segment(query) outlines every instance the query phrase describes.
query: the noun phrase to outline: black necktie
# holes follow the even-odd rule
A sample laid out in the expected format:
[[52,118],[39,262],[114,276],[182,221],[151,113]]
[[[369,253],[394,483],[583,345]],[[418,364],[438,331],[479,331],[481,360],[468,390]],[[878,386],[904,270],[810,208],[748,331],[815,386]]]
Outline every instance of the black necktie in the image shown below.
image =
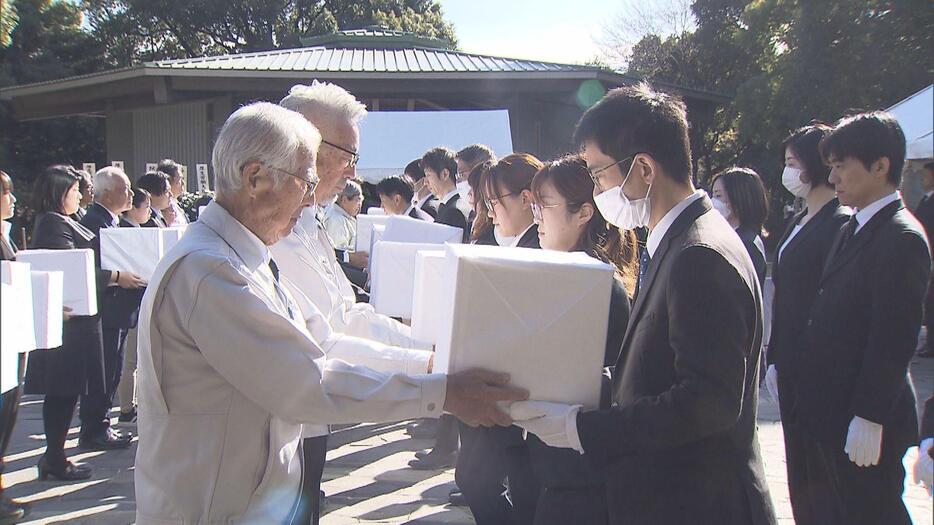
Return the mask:
[[849,220],[842,230],[842,235],[840,244],[837,253],[843,252],[855,234],[858,226],[858,222],[854,214]]
[[270,258],[269,263],[269,267],[276,283],[276,289],[286,306],[287,311],[290,318],[292,318],[292,310],[287,301],[284,293],[280,292],[278,284],[280,281],[280,276],[278,267],[274,260]]

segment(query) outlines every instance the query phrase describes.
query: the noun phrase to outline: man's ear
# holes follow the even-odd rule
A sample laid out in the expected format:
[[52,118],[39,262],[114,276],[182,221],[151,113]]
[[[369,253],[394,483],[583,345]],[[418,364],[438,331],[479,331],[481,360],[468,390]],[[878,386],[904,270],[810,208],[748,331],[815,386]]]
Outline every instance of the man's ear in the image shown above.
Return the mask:
[[653,184],[654,180],[658,173],[660,168],[656,160],[649,155],[645,154],[637,154],[632,169],[637,172],[638,176],[642,178],[643,182],[647,185]]
[[891,160],[887,157],[881,157],[872,163],[869,170],[873,176],[881,176],[887,180],[889,171],[891,167]]
[[253,191],[255,190],[261,178],[261,174],[262,166],[259,161],[255,161],[248,163],[241,168],[240,174],[245,186],[249,187]]

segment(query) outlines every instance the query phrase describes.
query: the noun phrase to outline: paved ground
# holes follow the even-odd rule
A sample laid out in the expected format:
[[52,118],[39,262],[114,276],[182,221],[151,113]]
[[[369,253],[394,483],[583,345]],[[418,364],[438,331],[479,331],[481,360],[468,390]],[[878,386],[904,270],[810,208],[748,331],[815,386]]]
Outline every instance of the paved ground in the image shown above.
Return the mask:
[[[333,437],[326,470],[324,488],[329,496],[329,505],[321,524],[334,525],[364,523],[473,524],[468,510],[446,505],[447,495],[453,484],[453,471],[422,472],[409,469],[406,464],[413,456],[413,452],[429,445],[429,441],[408,439],[404,432],[404,423],[378,425],[364,425],[338,432]],[[34,509],[25,524],[75,523],[124,525],[134,522],[133,467],[134,446],[124,451],[77,453],[75,428],[67,445],[73,460],[91,464],[95,468],[93,478],[85,482],[70,484],[37,481],[35,467],[44,446],[41,422],[41,398],[31,397],[24,400],[7,463],[7,473],[3,478],[9,495],[32,504]],[[770,488],[782,524],[793,524],[788,500],[781,429],[776,405],[764,393],[760,403],[760,436]],[[905,499],[917,525],[932,524],[932,501],[921,487],[906,483]],[[934,385],[934,359],[918,360],[913,363],[912,370],[919,395],[929,395]],[[911,464],[917,449],[912,449],[905,460]]]

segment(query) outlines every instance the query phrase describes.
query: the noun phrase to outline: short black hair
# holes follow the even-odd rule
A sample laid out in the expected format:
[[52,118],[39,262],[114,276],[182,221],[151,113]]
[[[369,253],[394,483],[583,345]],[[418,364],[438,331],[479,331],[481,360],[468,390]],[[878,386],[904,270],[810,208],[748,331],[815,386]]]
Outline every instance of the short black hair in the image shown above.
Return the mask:
[[754,170],[747,168],[731,167],[715,175],[711,182],[711,190],[716,180],[721,180],[732,210],[743,227],[747,227],[757,232],[761,230],[768,214],[768,200],[764,186],[760,177]]
[[166,173],[159,171],[151,171],[142,176],[137,182],[137,186],[147,191],[153,196],[160,197],[168,191],[170,182],[169,177]]
[[573,140],[579,147],[588,142],[594,142],[604,154],[620,161],[638,153],[648,154],[661,165],[669,177],[678,182],[686,183],[690,181],[692,166],[686,107],[681,98],[654,90],[648,83],[643,83],[613,89],[582,115],[575,129]]
[[810,123],[793,131],[784,140],[782,144],[782,160],[784,160],[785,149],[790,149],[799,161],[813,188],[814,187],[823,186],[832,187],[829,181],[830,170],[821,155],[819,147],[821,140],[833,129],[827,124],[820,121],[811,121]]
[[496,162],[495,156],[491,148],[482,144],[474,144],[465,147],[456,153],[456,160],[460,160],[468,164],[472,167],[483,162],[490,161],[494,163]]
[[407,202],[411,201],[414,195],[414,191],[412,187],[403,177],[397,176],[390,176],[380,181],[376,186],[376,191],[377,195],[383,195],[390,196],[399,195]]
[[423,170],[429,168],[433,170],[440,178],[443,170],[447,169],[451,180],[454,181],[457,173],[456,156],[452,149],[445,147],[436,147],[426,152],[423,156],[420,162],[420,166]]
[[36,182],[34,189],[35,208],[37,212],[48,212],[63,213],[63,199],[66,193],[80,181],[81,177],[74,167],[62,164],[50,166],[43,171]]
[[426,176],[420,164],[421,159],[417,159],[412,161],[404,168],[403,173],[407,176],[412,179],[413,182],[417,182]]
[[133,189],[132,204],[133,208],[138,208],[142,206],[143,202],[148,198],[150,198],[150,193],[146,190],[138,187]]
[[162,172],[169,176],[170,180],[172,180],[182,176],[181,165],[175,161],[167,158],[162,160],[158,163],[156,171]]
[[841,118],[821,141],[820,152],[824,161],[829,164],[831,159],[842,160],[851,157],[858,159],[868,171],[873,163],[884,157],[889,159],[890,167],[887,175],[889,182],[896,186],[900,185],[906,150],[906,141],[904,133],[894,116],[884,111],[873,111]]
[[92,175],[88,172],[82,169],[75,169],[75,170],[79,177],[79,191],[83,194],[91,187],[92,183]]

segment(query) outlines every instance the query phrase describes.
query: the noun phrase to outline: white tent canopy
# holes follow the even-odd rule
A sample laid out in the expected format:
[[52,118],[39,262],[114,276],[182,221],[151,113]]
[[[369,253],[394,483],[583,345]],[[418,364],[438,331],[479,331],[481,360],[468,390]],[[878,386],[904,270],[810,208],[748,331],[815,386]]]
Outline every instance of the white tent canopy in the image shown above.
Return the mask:
[[504,156],[513,152],[508,110],[486,110],[482,111],[455,111],[371,112],[360,122],[360,158],[357,168],[358,178],[374,183],[390,175],[401,175],[404,168],[411,161],[419,158],[429,149],[439,146],[446,146],[456,151],[470,144],[478,143],[488,145],[497,156]]
[[906,136],[907,148],[907,159],[926,159],[934,157],[934,135],[932,135],[932,123],[934,123],[934,83],[902,101],[890,107],[887,111],[896,117]]

